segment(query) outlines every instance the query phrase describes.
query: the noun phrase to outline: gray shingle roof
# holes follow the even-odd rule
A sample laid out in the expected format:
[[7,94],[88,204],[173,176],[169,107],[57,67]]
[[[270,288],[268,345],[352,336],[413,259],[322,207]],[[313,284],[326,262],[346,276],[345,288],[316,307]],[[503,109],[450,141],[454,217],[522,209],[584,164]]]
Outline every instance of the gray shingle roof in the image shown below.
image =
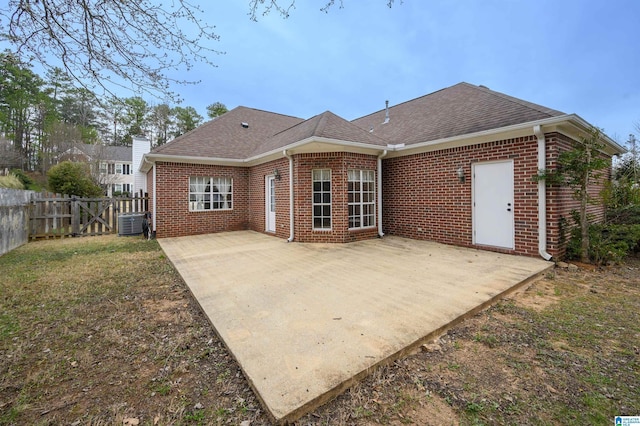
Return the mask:
[[101,145],[85,144],[80,144],[75,146],[95,160],[118,162],[132,162],[132,147],[124,146]]
[[310,138],[314,137],[331,139],[335,139],[343,141],[375,145],[386,146],[387,142],[375,135],[362,129],[350,122],[329,111],[326,111],[279,133],[273,136],[260,145],[254,153],[256,155],[284,147],[290,144]]
[[[154,149],[152,153],[172,155],[235,159],[244,159],[249,157],[257,151],[267,152],[259,148],[268,138],[303,121],[299,118],[255,109],[240,106],[169,142]],[[244,128],[242,123],[246,123],[248,127]]]
[[317,137],[384,147],[388,144],[413,144],[535,121],[565,114],[561,112],[505,95],[486,88],[465,83],[458,84],[389,108],[390,121],[384,125],[385,109],[350,122],[328,111],[306,120],[299,118],[240,106],[204,124],[192,131],[154,149],[152,153],[190,157],[198,157],[228,159],[246,159],[277,150],[306,139]]
[[373,127],[373,133],[393,144],[405,143],[407,145],[478,132],[563,115],[564,113],[512,97],[481,86],[475,86],[464,82],[394,106],[389,108],[390,121],[384,125],[385,109],[351,121],[362,128],[368,130]]

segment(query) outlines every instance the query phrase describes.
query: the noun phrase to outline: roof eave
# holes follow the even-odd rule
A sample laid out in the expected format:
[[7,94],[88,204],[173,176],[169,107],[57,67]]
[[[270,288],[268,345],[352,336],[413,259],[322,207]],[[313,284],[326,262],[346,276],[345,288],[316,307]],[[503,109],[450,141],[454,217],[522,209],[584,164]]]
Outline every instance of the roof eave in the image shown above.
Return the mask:
[[[396,144],[386,157],[395,157],[409,155],[417,153],[465,146],[532,135],[534,126],[539,125],[545,133],[558,132],[577,140],[592,126],[585,120],[575,114],[567,114],[534,121],[472,133],[422,142],[405,146]],[[605,146],[604,152],[610,155],[624,153],[625,149],[606,135],[602,135]]]
[[139,168],[140,172],[147,173],[155,162],[171,162],[193,164],[216,165],[220,165],[240,167],[249,167],[275,160],[283,157],[283,151],[287,151],[291,154],[333,152],[350,152],[376,155],[387,147],[375,145],[323,137],[310,137],[300,141],[290,144],[244,159],[238,159],[211,157],[206,157],[175,155],[152,153],[145,154]]

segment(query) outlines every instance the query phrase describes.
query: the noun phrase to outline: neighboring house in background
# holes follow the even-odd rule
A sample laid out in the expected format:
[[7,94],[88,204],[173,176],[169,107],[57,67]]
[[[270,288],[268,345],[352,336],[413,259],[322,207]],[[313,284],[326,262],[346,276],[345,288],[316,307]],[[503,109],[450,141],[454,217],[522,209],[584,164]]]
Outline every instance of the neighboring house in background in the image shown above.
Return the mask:
[[79,144],[74,146],[60,155],[57,161],[78,161],[90,163],[93,173],[97,173],[98,182],[104,189],[108,197],[121,194],[136,194],[141,190],[146,193],[146,180],[138,178],[136,186],[136,173],[141,174],[134,169],[134,152],[138,164],[143,155],[150,151],[150,143],[144,138],[134,138],[133,147],[103,145]]
[[22,168],[22,159],[20,153],[16,151],[15,147],[13,145],[12,141],[0,135],[0,171],[5,169],[10,170],[16,168]]
[[[389,235],[547,258],[563,254],[561,223],[577,205],[569,188],[551,187],[533,180],[539,169],[554,169],[560,151],[567,150],[592,126],[576,114],[567,114],[464,82],[379,111],[350,122],[328,111],[307,120],[240,106],[145,155],[138,167],[147,174],[147,186],[152,197],[153,226],[158,238],[249,229],[300,242],[348,242]],[[604,154],[607,158],[625,151],[622,147],[604,135]],[[590,213],[602,218],[602,207],[590,206]]]

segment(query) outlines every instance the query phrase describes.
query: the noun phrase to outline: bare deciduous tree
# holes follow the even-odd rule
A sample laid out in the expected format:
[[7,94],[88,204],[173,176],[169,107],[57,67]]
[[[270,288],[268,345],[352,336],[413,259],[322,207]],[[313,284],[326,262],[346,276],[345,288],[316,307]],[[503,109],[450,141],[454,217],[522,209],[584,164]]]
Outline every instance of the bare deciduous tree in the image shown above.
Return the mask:
[[0,31],[15,48],[17,54],[33,57],[47,69],[54,69],[48,64],[52,57],[59,59],[68,74],[88,89],[102,88],[106,93],[111,93],[116,85],[157,96],[169,94],[169,83],[196,83],[170,77],[171,71],[190,69],[197,61],[214,66],[210,60],[211,54],[220,53],[211,47],[209,42],[218,40],[219,36],[200,17],[201,9],[186,0],[179,0],[163,3],[152,0],[122,1],[118,0],[9,0],[7,6],[0,8]]

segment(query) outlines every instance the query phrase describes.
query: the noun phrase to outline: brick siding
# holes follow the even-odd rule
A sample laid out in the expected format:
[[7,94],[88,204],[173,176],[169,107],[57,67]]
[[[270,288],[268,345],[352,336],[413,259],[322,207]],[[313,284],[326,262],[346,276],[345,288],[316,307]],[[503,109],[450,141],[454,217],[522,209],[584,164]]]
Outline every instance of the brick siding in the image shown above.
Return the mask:
[[[572,211],[579,210],[579,201],[575,200],[571,187],[547,186],[547,206],[548,252],[555,257],[562,257],[565,252],[571,229],[575,225],[572,218]],[[547,168],[554,171],[557,167],[557,158],[561,152],[571,150],[575,141],[559,132],[546,135],[547,143]],[[604,186],[604,181],[611,179],[611,165],[603,173],[600,180],[592,182],[589,189],[589,195],[595,200],[600,199],[600,193]],[[587,210],[589,217],[595,222],[603,222],[605,215],[605,207],[600,203],[588,205]],[[611,164],[611,158],[602,154]]]
[[[295,241],[304,242],[343,243],[373,238],[377,236],[377,227],[354,230],[348,230],[348,170],[377,170],[377,157],[363,154],[334,152],[330,153],[299,154],[294,156],[294,193]],[[312,171],[317,169],[331,169],[331,177],[332,225],[331,230],[314,230],[312,220]]]
[[[201,234],[227,231],[248,229],[247,211],[249,202],[249,174],[248,169],[235,167],[161,162],[156,162],[156,178],[157,182],[156,195],[156,230],[158,238]],[[194,176],[209,177],[229,177],[233,179],[233,208],[229,210],[222,210],[189,212],[189,178]]]
[[[538,256],[538,199],[537,184],[533,178],[537,173],[537,138],[531,136],[497,141],[464,147],[458,147],[399,157],[383,159],[383,231],[387,234],[416,239],[470,247],[474,246],[472,231],[472,164],[482,162],[508,160],[514,161],[514,218],[515,248],[511,250],[483,247],[490,250],[533,256]],[[282,158],[250,168],[158,162],[156,166],[157,190],[157,237],[167,237],[246,229],[265,233],[265,178],[277,169],[282,179],[276,181],[276,237],[289,238],[289,159]],[[377,171],[377,157],[372,155],[334,152],[294,155],[294,241],[302,242],[341,243],[376,238],[378,226],[360,230],[348,230],[348,196],[347,191],[348,169]],[[233,181],[233,209],[228,211],[189,212],[189,178],[193,176],[231,177]],[[563,256],[566,245],[561,235],[561,221],[571,222],[571,211],[579,207],[569,188],[547,187],[547,249],[553,256]],[[316,169],[331,169],[332,217],[332,230],[314,230],[312,220],[312,172]],[[571,149],[572,139],[558,133],[546,134],[547,145],[546,168],[554,170],[559,152]],[[591,205],[588,213],[597,220],[604,218],[604,209],[600,206]],[[149,194],[153,194],[152,170],[146,175]],[[591,196],[597,196],[603,185],[599,183],[591,188]],[[459,182],[457,172],[461,166],[464,171],[466,182]]]
[[267,233],[265,221],[266,217],[266,202],[265,198],[266,194],[265,183],[266,176],[273,175],[276,168],[282,179],[275,180],[276,212],[276,225],[275,236],[282,238],[288,238],[290,233],[289,206],[289,159],[283,158],[253,167],[249,171],[249,195],[248,218],[249,228],[255,231],[275,235],[272,233]]
[[[404,237],[469,247],[473,246],[472,211],[472,163],[503,160],[514,160],[514,204],[515,250],[489,249],[510,253],[537,255],[538,247],[537,238],[537,184],[532,180],[537,171],[537,139],[532,136],[441,150],[383,160],[383,229],[385,233]],[[462,166],[466,179],[464,183],[459,182],[457,171]]]

